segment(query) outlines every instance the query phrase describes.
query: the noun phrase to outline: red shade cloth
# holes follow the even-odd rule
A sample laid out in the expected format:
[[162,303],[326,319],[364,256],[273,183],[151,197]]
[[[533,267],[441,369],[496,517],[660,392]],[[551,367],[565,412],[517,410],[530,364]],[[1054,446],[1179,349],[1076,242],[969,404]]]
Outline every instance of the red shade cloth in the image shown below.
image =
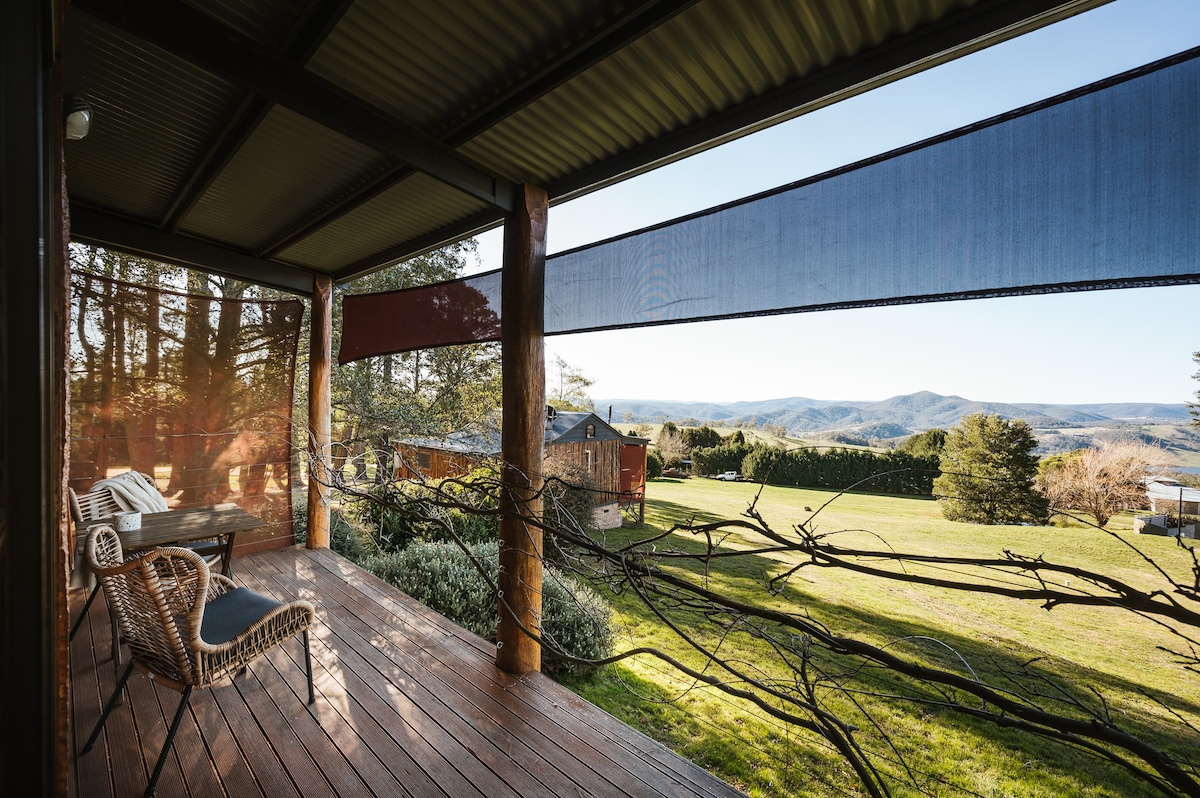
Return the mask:
[[442,346],[500,340],[500,271],[495,271],[476,276],[420,287],[380,293],[344,296],[342,300],[342,335],[338,358],[339,365],[368,357]]

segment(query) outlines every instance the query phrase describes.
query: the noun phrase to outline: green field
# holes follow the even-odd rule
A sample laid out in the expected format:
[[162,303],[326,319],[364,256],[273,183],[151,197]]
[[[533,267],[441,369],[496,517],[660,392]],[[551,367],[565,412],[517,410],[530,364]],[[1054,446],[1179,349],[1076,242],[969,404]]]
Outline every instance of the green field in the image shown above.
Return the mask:
[[[1036,659],[1031,668],[1050,683],[1070,681],[1076,697],[1107,709],[1116,722],[1173,751],[1194,748],[1200,738],[1183,723],[1200,723],[1200,685],[1162,646],[1185,647],[1159,625],[1112,608],[1060,607],[1050,611],[1011,599],[914,585],[827,568],[802,570],[779,596],[766,595],[764,580],[788,567],[787,556],[754,554],[710,564],[705,582],[725,595],[792,612],[804,612],[836,632],[945,669],[960,668],[960,657],[989,679]],[[809,732],[766,716],[762,711],[686,679],[655,658],[640,655],[570,686],[586,697],[753,795],[865,795],[829,744]],[[858,732],[883,770],[901,776],[896,761],[902,756],[912,771],[893,784],[894,794],[1017,796],[1131,796],[1159,794],[1113,766],[1061,746],[938,709],[860,693],[854,697],[889,736],[894,750],[868,724]],[[886,547],[909,553],[993,558],[1005,549],[1108,574],[1144,588],[1156,583],[1143,558],[1115,538],[1080,524],[1054,527],[977,526],[944,521],[934,500],[767,487],[756,504],[768,524],[781,533],[803,520],[847,546]],[[689,479],[652,481],[647,490],[647,527],[606,533],[609,546],[633,541],[677,522],[739,518],[762,486]],[[628,593],[615,596],[623,648],[648,644],[701,669],[703,660]],[[1114,517],[1108,528],[1134,543],[1177,579],[1189,580],[1191,559],[1169,539],[1132,535],[1132,515]],[[767,646],[742,636],[736,658],[761,677],[785,675]],[[761,542],[739,532],[721,543],[724,550],[745,548]],[[658,547],[696,548],[698,541],[678,533]],[[900,690],[883,674],[870,683],[874,691]],[[712,646],[716,635],[699,624],[688,628]],[[850,713],[846,696],[831,695],[830,706]]]

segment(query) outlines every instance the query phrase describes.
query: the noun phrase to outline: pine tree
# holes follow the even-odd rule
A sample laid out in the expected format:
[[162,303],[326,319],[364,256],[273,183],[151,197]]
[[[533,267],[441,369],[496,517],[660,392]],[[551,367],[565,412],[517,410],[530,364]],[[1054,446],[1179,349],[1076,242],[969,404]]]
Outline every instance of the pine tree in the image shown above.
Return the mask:
[[934,481],[934,493],[939,499],[944,517],[950,520],[989,524],[1009,524],[1046,521],[1048,513],[1046,498],[1033,488],[1039,459],[1031,453],[1038,443],[1029,424],[1020,420],[1010,421],[1000,416],[980,414],[965,416],[958,425],[949,430],[941,459],[942,474]]

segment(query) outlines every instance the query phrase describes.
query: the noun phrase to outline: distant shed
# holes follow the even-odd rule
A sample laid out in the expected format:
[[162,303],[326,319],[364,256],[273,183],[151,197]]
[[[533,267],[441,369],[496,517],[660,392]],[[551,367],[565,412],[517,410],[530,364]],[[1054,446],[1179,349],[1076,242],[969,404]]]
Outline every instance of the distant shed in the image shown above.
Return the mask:
[[1168,478],[1157,476],[1147,482],[1147,493],[1152,511],[1156,513],[1170,512],[1196,515],[1200,513],[1200,490],[1183,486],[1178,481]]
[[[621,508],[637,505],[639,523],[644,520],[646,461],[649,439],[623,435],[593,412],[560,412],[547,408],[544,457],[587,471],[597,488],[594,522],[599,529],[617,528],[622,524]],[[500,441],[498,436],[480,435],[458,435],[440,439],[411,439],[394,443],[394,478],[438,480],[466,475],[486,459],[499,455]]]
[[598,490],[595,502],[595,525],[602,530],[621,526],[621,507],[637,505],[639,522],[644,521],[644,503],[647,439],[623,435],[593,412],[561,412],[549,409],[547,413],[546,436],[546,458],[585,469],[591,476]]
[[422,479],[437,480],[463,476],[476,468],[487,458],[499,455],[500,445],[499,437],[492,435],[466,435],[458,434],[436,439],[410,439],[394,443],[394,460],[393,477],[398,480],[409,479]]

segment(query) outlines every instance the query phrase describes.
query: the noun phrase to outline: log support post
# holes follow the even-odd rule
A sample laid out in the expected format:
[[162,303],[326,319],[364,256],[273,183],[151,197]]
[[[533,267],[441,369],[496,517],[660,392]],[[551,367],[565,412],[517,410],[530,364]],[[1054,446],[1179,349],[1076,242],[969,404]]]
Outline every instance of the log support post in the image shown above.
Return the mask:
[[515,211],[505,220],[501,312],[503,410],[502,415],[502,473],[500,537],[499,614],[497,665],[506,672],[516,674],[540,670],[540,644],[525,631],[540,634],[542,599],[542,529],[534,523],[541,518],[542,463],[545,429],[544,305],[545,241],[548,201],[546,191],[527,184],[518,188]]
[[72,550],[66,511],[66,453],[69,434],[67,390],[69,383],[67,333],[70,316],[69,266],[66,255],[67,221],[63,165],[62,34],[66,1],[0,3],[0,222],[0,729],[0,795],[51,796],[68,794],[73,746],[70,693],[68,570]]
[[330,544],[329,465],[331,461],[331,387],[332,311],[332,277],[317,274],[311,305],[310,328],[308,451],[309,456],[306,548],[312,549],[328,548]]

